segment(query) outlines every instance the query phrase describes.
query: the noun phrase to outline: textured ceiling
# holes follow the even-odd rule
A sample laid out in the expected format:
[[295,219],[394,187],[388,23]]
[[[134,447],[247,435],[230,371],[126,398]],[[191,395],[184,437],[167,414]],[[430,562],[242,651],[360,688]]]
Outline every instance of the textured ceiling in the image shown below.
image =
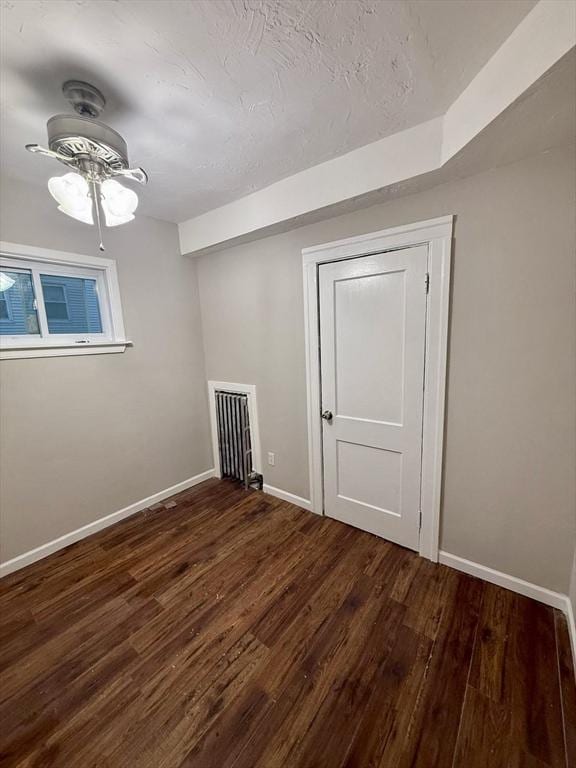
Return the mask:
[[23,145],[29,142],[45,143],[45,121],[53,114],[69,110],[59,88],[65,79],[87,79],[102,89],[109,102],[102,118],[126,137],[132,162],[146,167],[151,183],[140,195],[144,213],[178,222],[224,204],[296,172],[443,113],[534,5],[533,0],[224,0],[2,0],[2,173],[41,184],[60,170],[52,161],[25,153]]
[[[576,142],[576,90],[574,86],[574,77],[576,70],[576,47],[555,65],[517,100],[506,109],[457,154],[442,167],[429,173],[408,179],[381,189],[299,217],[298,227],[389,201],[395,198],[417,193],[436,186],[497,168],[562,146],[574,146]],[[295,222],[287,221],[267,228],[256,234],[251,233],[244,237],[237,238],[235,242],[243,242],[290,230]]]

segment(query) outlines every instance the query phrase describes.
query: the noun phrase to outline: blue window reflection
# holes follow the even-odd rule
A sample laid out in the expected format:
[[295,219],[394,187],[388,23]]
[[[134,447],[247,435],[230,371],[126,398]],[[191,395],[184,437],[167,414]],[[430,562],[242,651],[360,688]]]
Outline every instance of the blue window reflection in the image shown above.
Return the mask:
[[39,335],[39,328],[31,272],[3,270],[0,273],[0,335]]
[[40,276],[49,330],[50,334],[102,333],[102,325],[97,290],[97,283],[95,279],[40,274]]

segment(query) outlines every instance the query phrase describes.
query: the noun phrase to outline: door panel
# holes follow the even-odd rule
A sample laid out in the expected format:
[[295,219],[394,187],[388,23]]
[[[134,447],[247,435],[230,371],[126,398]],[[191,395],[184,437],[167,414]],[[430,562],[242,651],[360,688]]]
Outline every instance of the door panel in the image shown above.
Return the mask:
[[396,515],[400,514],[401,483],[402,477],[402,453],[343,441],[338,441],[337,446],[337,465],[338,493],[339,497],[360,503]]
[[[335,359],[336,409],[340,416],[378,420],[385,422],[400,422],[402,417],[402,347],[404,315],[404,290],[405,274],[401,272],[391,272],[335,281],[334,285],[335,297]],[[358,339],[372,339],[376,333],[380,337],[380,343],[377,349],[370,349],[358,344]]]
[[322,409],[333,412],[332,421],[323,421],[325,514],[418,550],[426,297],[427,247],[418,246],[397,251],[319,265]]

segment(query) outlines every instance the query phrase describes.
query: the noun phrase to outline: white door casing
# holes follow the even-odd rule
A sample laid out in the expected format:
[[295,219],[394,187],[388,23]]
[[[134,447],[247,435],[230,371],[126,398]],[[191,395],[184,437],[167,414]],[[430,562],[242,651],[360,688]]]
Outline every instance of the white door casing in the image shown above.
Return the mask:
[[320,385],[319,288],[319,272],[321,264],[420,245],[426,246],[428,257],[429,290],[426,308],[426,333],[425,346],[421,486],[421,523],[419,543],[419,554],[433,561],[438,561],[443,449],[451,253],[453,216],[447,216],[303,249],[304,313],[305,328],[308,435],[311,510],[319,514],[324,514],[321,397]]
[[323,421],[324,509],[327,515],[415,550],[419,549],[419,531],[426,303],[427,246],[422,245],[319,265],[321,408],[327,417]]

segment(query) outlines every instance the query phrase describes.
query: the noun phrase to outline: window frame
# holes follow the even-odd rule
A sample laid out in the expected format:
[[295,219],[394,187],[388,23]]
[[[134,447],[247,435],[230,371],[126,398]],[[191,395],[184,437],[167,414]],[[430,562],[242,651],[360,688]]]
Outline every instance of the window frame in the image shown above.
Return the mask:
[[[132,343],[126,339],[116,264],[114,260],[16,244],[0,241],[0,267],[23,270],[31,273],[40,333],[27,336],[20,335],[16,336],[0,335],[0,359],[12,359],[32,357],[79,355],[123,352]],[[102,333],[68,334],[49,333],[40,274],[59,276],[80,277],[95,280],[102,326]]]

